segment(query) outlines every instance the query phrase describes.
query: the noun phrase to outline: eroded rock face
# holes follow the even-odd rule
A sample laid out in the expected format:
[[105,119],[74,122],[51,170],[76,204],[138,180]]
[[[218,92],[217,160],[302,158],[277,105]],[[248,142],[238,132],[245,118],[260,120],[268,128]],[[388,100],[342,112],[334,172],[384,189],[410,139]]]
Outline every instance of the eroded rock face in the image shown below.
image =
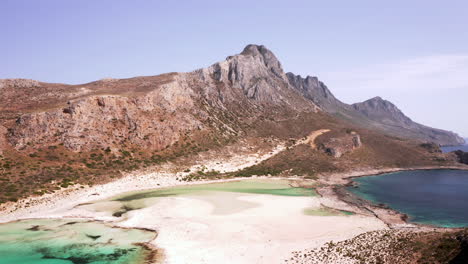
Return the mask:
[[341,137],[331,138],[326,142],[322,144],[319,148],[330,155],[336,158],[340,157],[346,153],[351,152],[357,148],[361,147],[362,143],[359,135],[353,132]]
[[[286,75],[283,70],[280,63],[273,53],[263,46],[252,45],[248,45],[240,54],[228,57],[226,60],[215,64],[209,67],[195,71],[200,79],[207,83],[209,88],[204,91],[207,93],[218,93],[220,98],[225,101],[230,99],[238,100],[239,98],[232,95],[239,91],[250,100],[254,100],[260,103],[273,104],[279,106],[286,106],[295,110],[316,112],[318,108],[314,103],[306,99],[299,93],[289,85]],[[223,90],[218,86],[231,87],[232,91]],[[210,91],[210,89],[215,89],[215,91]]]
[[63,143],[66,148],[76,151],[89,150],[97,148],[102,148],[125,144],[131,144],[151,149],[162,149],[178,140],[181,134],[199,127],[202,123],[193,116],[193,100],[191,96],[191,90],[183,86],[181,81],[167,84],[143,96],[135,97],[129,97],[112,95],[104,96],[93,96],[69,102],[66,107],[45,112],[27,114],[23,115],[16,121],[16,125],[9,131],[9,142],[18,149],[23,149],[37,145],[44,146]]

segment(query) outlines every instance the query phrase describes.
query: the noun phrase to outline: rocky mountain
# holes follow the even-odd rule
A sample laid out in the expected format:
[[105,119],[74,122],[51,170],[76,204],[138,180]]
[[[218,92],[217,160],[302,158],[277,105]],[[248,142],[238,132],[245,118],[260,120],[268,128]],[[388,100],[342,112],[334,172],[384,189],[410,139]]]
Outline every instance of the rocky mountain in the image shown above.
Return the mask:
[[314,113],[321,110],[367,128],[378,129],[391,135],[430,141],[445,145],[463,143],[462,139],[453,133],[424,126],[413,122],[391,103],[378,97],[357,104],[347,105],[336,99],[327,87],[315,77],[302,78],[291,73],[285,74],[279,61],[273,53],[263,46],[249,45],[240,53],[208,67],[187,73],[175,73],[149,77],[139,77],[119,80],[107,79],[81,85],[51,84],[22,79],[9,79],[0,81],[0,100],[5,103],[0,106],[1,125],[9,130],[3,137],[17,150],[33,149],[37,146],[44,146],[62,144],[68,149],[75,151],[90,150],[98,148],[118,148],[121,144],[134,145],[155,150],[164,149],[178,141],[181,136],[195,131],[212,130],[224,131],[223,135],[236,135],[243,132],[239,127],[256,123],[260,118],[281,119],[301,113]]
[[454,145],[463,144],[464,140],[456,134],[452,132],[425,126],[417,123],[413,121],[408,117],[392,103],[377,96],[364,102],[348,105],[335,98],[326,85],[319,81],[317,77],[309,77],[303,78],[292,73],[287,73],[288,79],[292,87],[299,91],[305,97],[312,101],[326,112],[357,125],[371,129],[376,129],[387,134],[404,138],[410,138],[430,142],[434,142],[441,145]]
[[280,63],[272,52],[262,46],[249,45],[241,53],[209,67],[186,73],[176,73],[150,77],[140,77],[118,80],[108,79],[81,85],[48,84],[29,80],[2,80],[0,100],[7,103],[0,106],[2,125],[8,128],[7,140],[16,150],[27,150],[42,146],[62,144],[68,149],[75,151],[86,151],[102,148],[117,148],[123,145],[134,145],[155,150],[161,150],[175,143],[182,135],[202,131],[215,130],[222,131],[223,136],[231,136],[243,132],[239,128],[240,123],[248,125],[264,114],[273,119],[304,112],[313,113],[318,111],[318,107],[289,86]]
[[361,103],[357,103],[352,105],[354,109],[362,114],[369,119],[375,122],[382,127],[384,131],[402,137],[407,137],[424,140],[424,141],[433,142],[443,145],[456,145],[464,143],[464,139],[452,132],[425,126],[415,122],[405,115],[392,103],[379,97],[375,97],[373,98]]

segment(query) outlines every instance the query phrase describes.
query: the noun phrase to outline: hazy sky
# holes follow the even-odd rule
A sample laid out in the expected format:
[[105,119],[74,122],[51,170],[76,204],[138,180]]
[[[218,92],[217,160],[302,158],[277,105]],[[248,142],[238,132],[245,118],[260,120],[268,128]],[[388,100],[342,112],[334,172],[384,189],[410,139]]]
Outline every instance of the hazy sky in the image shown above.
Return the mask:
[[82,0],[78,1],[50,0],[0,0],[0,78],[29,78],[50,82],[83,83],[106,77],[118,78],[157,74],[174,71],[188,71],[207,66],[230,55],[238,53],[249,43],[264,44],[275,53],[282,63],[285,70],[304,75],[315,75],[325,82],[337,97],[347,103],[361,101],[378,95],[393,102],[414,120],[429,125],[455,131],[468,137],[468,30],[468,1],[294,1],[202,1],[154,1]]

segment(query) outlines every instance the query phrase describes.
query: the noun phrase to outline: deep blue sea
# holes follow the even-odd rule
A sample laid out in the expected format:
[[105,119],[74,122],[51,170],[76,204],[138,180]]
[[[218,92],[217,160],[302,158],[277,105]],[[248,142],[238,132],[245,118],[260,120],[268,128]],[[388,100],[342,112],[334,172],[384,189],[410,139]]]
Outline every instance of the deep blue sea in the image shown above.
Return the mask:
[[418,171],[407,171],[357,178],[354,181],[358,183],[358,187],[348,187],[350,191],[361,197],[371,201],[377,204],[382,203],[387,205],[396,210],[408,215],[411,222],[426,224],[443,227],[468,227],[468,171],[456,170],[420,170]]
[[441,149],[444,153],[449,152],[455,151],[457,150],[461,150],[465,152],[468,152],[468,145],[461,145],[457,146],[447,146],[441,147]]

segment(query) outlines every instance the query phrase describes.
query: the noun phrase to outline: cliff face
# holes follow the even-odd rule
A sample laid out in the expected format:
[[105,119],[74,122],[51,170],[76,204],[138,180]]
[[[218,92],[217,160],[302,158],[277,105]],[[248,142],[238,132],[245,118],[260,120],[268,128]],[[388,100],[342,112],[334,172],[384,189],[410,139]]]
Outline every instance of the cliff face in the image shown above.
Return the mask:
[[74,151],[79,151],[115,147],[122,145],[138,145],[144,148],[161,150],[177,141],[180,135],[201,126],[201,121],[193,117],[196,112],[190,112],[194,105],[191,95],[191,90],[184,88],[180,81],[174,81],[142,96],[130,97],[115,95],[92,96],[81,99],[69,101],[63,108],[42,112],[25,114],[19,117],[8,134],[9,142],[18,149],[24,149],[30,147],[44,146],[62,144],[67,148]]
[[312,101],[326,112],[334,115],[340,118],[362,127],[381,131],[387,134],[399,137],[415,139],[423,141],[432,142],[443,145],[454,145],[463,144],[464,140],[456,134],[452,132],[428,127],[414,122],[400,111],[394,104],[379,97],[373,98],[361,103],[357,103],[350,105],[344,103],[335,98],[327,87],[315,77],[309,77],[303,78],[288,72],[287,76],[290,84],[306,98]]
[[340,112],[347,108],[348,106],[337,99],[330,91],[327,86],[316,77],[307,76],[306,78],[303,78],[299,75],[295,75],[291,72],[287,73],[288,80],[292,87],[299,91],[304,97],[312,101],[317,105],[323,110],[329,113],[335,113]]

